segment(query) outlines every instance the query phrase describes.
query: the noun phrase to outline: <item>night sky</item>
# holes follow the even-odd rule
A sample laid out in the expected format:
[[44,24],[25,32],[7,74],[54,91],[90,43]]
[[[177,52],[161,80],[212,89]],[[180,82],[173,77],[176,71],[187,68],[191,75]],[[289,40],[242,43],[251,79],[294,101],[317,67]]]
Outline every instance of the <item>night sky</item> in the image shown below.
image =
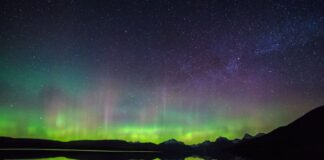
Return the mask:
[[157,143],[173,138],[189,144],[215,139],[220,136],[231,138],[240,138],[246,133],[255,134],[261,132],[268,132],[282,125],[287,124],[313,108],[324,104],[324,2],[320,0],[263,0],[203,1],[115,0],[103,1],[59,0],[0,0],[0,136],[42,138],[59,140],[100,139],[120,139],[129,141],[152,142]]

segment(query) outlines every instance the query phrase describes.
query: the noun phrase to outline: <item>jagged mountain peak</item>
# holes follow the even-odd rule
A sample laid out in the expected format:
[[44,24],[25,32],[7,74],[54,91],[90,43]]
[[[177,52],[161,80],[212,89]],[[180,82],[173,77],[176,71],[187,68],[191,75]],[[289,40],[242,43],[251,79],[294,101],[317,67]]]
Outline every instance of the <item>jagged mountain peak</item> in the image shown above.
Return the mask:
[[165,141],[159,144],[179,144],[183,145],[184,143],[180,141],[178,141],[175,139],[170,139],[166,141]]
[[247,133],[242,137],[242,140],[248,140],[253,138],[253,136]]

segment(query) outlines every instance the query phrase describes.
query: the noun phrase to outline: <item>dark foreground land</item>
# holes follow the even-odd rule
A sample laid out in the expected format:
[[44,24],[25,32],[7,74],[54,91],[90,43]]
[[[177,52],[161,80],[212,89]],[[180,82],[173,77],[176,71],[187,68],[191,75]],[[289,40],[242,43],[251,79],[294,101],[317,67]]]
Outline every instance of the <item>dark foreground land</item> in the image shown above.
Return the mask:
[[74,159],[153,159],[157,158],[164,159],[182,159],[193,156],[208,159],[216,158],[220,160],[255,159],[304,159],[323,158],[324,138],[324,131],[322,123],[324,122],[324,105],[313,110],[286,126],[280,127],[267,134],[260,134],[253,136],[247,134],[241,139],[229,140],[223,137],[218,138],[215,142],[206,141],[200,144],[190,146],[173,139],[159,144],[147,143],[134,143],[118,140],[102,140],[88,141],[90,140],[64,142],[48,140],[0,137],[0,159],[29,159],[53,157],[66,157]]

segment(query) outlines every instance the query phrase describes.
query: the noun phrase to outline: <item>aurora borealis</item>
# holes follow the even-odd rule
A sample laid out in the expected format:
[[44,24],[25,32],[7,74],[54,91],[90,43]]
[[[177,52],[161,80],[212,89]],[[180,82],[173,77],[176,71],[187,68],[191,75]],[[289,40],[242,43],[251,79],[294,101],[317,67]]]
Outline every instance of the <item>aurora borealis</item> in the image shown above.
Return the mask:
[[0,7],[0,136],[55,139],[64,141],[87,139],[120,139],[129,141],[152,142],[157,143],[173,138],[189,144],[215,139],[220,136],[231,138],[240,138],[246,133],[255,134],[262,132],[268,132],[295,119],[312,108],[324,104],[324,4],[322,0],[306,1],[299,0],[283,1],[234,1],[122,1],[65,1],[61,0],[33,1],[3,0]]

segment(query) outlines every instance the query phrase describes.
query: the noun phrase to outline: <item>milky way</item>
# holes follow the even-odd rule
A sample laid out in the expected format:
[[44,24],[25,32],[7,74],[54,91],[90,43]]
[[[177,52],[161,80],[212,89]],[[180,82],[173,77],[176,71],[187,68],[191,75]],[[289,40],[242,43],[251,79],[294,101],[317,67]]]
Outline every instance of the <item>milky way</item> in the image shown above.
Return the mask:
[[220,136],[231,138],[241,137],[246,133],[255,134],[261,132],[268,132],[281,125],[285,125],[311,109],[324,103],[324,2],[319,0],[307,1],[294,0],[288,1],[159,1],[35,1],[18,1],[9,0],[1,2],[0,11],[0,136],[43,138],[60,140],[97,139],[121,139],[129,141],[152,142],[157,143],[173,138],[189,144],[215,139]]

